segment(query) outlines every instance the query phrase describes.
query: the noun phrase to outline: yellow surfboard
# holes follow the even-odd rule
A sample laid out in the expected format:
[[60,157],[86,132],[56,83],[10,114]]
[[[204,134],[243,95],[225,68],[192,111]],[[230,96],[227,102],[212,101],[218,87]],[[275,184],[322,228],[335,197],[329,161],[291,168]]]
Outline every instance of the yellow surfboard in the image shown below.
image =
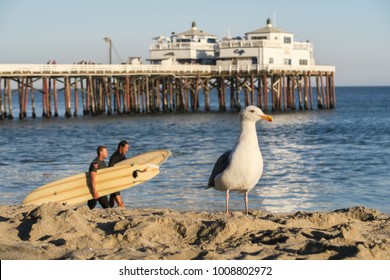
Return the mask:
[[161,150],[156,150],[140,154],[116,163],[115,166],[125,165],[129,165],[146,164],[146,163],[150,164],[154,164],[159,166],[161,165],[172,155],[170,150],[164,149],[159,149]]
[[[106,195],[132,187],[148,181],[160,173],[159,167],[171,154],[169,150],[160,150],[139,155],[133,158],[127,159],[117,164],[113,167],[101,169],[97,171],[97,191],[102,196]],[[91,187],[89,172],[85,172],[80,174],[64,178],[47,184],[37,188],[30,192],[24,199],[22,205],[39,205],[50,202],[68,203],[70,205],[78,205],[84,203],[92,198]]]

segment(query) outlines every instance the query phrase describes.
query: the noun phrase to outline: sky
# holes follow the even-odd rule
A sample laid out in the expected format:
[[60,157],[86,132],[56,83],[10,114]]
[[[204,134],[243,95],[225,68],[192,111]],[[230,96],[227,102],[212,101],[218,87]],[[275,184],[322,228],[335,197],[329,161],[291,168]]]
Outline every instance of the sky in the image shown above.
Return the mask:
[[242,36],[248,32],[265,26],[267,18],[271,18],[273,25],[294,34],[294,41],[303,41],[310,40],[314,46],[314,55],[317,65],[336,65],[335,86],[390,85],[390,0],[329,0],[325,1],[303,0],[292,1],[284,0],[265,1],[261,0],[165,0],[161,1],[149,0],[134,1],[130,0],[0,0],[0,64],[36,64],[45,63],[50,60],[66,64],[88,59],[97,63],[108,63],[108,46],[102,38],[111,37],[113,44],[113,63],[125,62],[129,56],[141,56],[145,62],[149,55],[149,47],[153,42],[152,38],[162,35],[169,36],[173,31],[177,33],[190,29],[193,21],[197,23],[198,28],[223,38],[230,31],[231,36]]

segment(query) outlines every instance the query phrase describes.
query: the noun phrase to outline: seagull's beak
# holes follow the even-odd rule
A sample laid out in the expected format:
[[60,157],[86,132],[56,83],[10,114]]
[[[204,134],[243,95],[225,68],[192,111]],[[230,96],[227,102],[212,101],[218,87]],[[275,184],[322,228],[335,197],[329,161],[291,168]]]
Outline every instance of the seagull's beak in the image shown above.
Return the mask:
[[265,115],[260,115],[259,117],[270,122],[273,122],[273,120],[272,116],[268,115],[263,114]]

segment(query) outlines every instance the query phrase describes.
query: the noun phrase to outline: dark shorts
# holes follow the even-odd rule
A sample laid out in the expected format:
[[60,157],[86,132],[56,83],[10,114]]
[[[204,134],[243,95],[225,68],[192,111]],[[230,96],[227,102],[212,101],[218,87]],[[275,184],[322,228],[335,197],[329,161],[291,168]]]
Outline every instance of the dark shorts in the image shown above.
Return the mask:
[[100,205],[101,205],[103,209],[110,208],[110,205],[107,196],[103,196],[98,199],[92,199],[88,201],[88,206],[91,210],[95,208],[98,201]]
[[114,193],[113,193],[109,196],[115,197],[121,194],[120,193],[119,191]]

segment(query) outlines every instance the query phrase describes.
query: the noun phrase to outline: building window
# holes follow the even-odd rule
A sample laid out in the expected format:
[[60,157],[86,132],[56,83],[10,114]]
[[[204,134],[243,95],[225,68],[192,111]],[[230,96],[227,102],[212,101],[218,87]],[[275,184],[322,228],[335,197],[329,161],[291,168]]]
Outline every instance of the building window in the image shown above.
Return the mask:
[[307,60],[302,59],[300,60],[299,61],[299,65],[308,65],[308,64]]
[[177,41],[175,42],[182,43],[191,42],[191,40],[189,39],[184,38],[182,39],[177,39]]
[[291,65],[292,63],[291,59],[284,59],[284,65]]
[[291,37],[284,37],[284,43],[287,44],[291,44]]
[[267,36],[252,36],[251,39],[254,40],[266,40],[267,38]]
[[274,62],[274,58],[269,58],[269,64],[273,64]]

